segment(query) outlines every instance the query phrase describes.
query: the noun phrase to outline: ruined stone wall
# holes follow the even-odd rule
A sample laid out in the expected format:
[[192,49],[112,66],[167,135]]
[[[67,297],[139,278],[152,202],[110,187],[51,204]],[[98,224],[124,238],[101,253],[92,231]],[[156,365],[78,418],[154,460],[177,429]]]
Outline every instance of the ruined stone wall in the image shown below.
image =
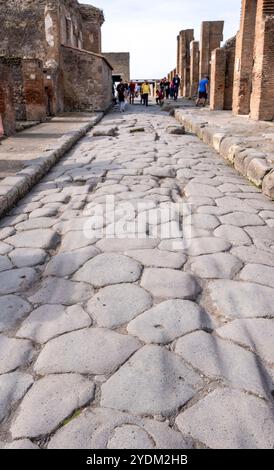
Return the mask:
[[254,62],[252,78],[252,91],[250,105],[250,116],[255,119],[267,120],[274,121],[274,0],[258,0],[257,5],[254,56]]
[[113,68],[113,75],[121,75],[121,76],[125,81],[129,82],[130,80],[130,54],[128,53],[106,53],[104,52],[103,54],[106,58]]
[[223,39],[223,35],[224,21],[207,21],[202,23],[201,29],[200,52],[200,71],[199,73],[200,79],[206,75],[210,76],[211,55],[214,49],[219,48]]
[[13,87],[11,74],[11,70],[6,61],[6,60],[0,57],[0,114],[3,122],[4,134],[8,136],[15,132],[15,110],[13,104]]
[[83,51],[67,46],[61,46],[61,74],[63,82],[64,98],[64,111],[89,111],[89,112],[106,110],[112,101],[112,69],[104,57],[96,54]]
[[196,97],[198,93],[199,75],[199,41],[192,41],[190,45],[190,97]]
[[210,98],[210,109],[215,110],[224,110],[225,85],[226,63],[226,52],[224,48],[217,48],[212,52],[211,61],[211,75]]
[[44,85],[43,66],[42,62],[36,59],[24,59],[22,63],[23,89],[26,113],[26,119],[32,121],[44,121],[46,118],[45,95],[44,89]]
[[83,49],[93,52],[98,53],[102,53],[101,28],[104,22],[104,16],[102,10],[89,5],[80,5],[79,10],[81,14],[83,27],[82,25],[83,37]]
[[236,40],[236,35],[230,39],[225,43],[224,47],[226,55],[226,62],[225,79],[224,110],[232,110],[233,93],[234,79],[235,58]]

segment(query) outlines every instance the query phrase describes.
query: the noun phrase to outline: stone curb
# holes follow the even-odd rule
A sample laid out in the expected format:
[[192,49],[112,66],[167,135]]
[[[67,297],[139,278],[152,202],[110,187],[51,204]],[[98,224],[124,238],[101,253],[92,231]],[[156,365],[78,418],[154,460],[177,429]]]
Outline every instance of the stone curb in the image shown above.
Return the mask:
[[64,134],[61,138],[57,139],[56,144],[50,145],[51,148],[45,151],[35,159],[31,165],[12,176],[7,177],[0,182],[0,218],[13,208],[15,204],[27,194],[33,186],[39,182],[60,159],[83,137],[97,124],[101,121],[105,114],[106,113],[101,112],[91,119],[89,123],[84,125],[76,131],[70,131]]
[[219,128],[202,121],[201,116],[198,120],[196,116],[187,115],[180,109],[175,110],[174,118],[180,123],[183,124],[186,130],[195,134],[204,142],[215,150],[232,166],[242,175],[259,188],[261,188],[264,195],[274,200],[274,160],[270,156],[255,148],[248,148],[243,141],[243,137],[239,136],[233,137],[227,133],[221,132]]

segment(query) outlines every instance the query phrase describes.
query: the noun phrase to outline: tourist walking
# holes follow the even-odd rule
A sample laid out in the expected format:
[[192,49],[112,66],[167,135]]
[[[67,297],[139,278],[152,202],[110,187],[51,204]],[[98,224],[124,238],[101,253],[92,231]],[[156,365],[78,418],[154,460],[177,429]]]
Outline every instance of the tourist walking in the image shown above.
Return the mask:
[[129,85],[129,96],[130,104],[134,104],[135,95],[135,91],[136,87],[135,83],[131,81]]
[[166,79],[165,86],[165,93],[166,99],[169,99],[170,95],[170,82],[167,80]]
[[205,75],[203,79],[201,81],[200,79],[198,90],[198,99],[196,100],[196,104],[197,108],[201,103],[204,108],[205,106],[208,98],[209,82],[209,77]]
[[142,87],[143,104],[146,106],[148,106],[148,101],[150,93],[150,86],[148,81],[146,80]]
[[181,81],[179,76],[177,73],[173,79],[174,100],[176,101],[178,98],[179,90]]
[[174,87],[173,80],[170,85],[170,98],[173,99],[174,97]]
[[117,87],[118,99],[120,108],[120,112],[125,112],[126,96],[126,86],[122,79],[121,80]]

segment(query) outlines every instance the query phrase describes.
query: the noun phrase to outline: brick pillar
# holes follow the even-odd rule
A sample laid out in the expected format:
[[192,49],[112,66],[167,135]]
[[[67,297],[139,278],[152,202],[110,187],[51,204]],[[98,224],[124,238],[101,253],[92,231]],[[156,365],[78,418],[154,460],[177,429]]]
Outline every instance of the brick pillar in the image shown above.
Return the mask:
[[213,51],[217,48],[219,48],[223,39],[223,35],[224,21],[211,21],[209,22],[202,22],[201,29],[200,52],[200,73],[199,75],[200,79],[207,75],[210,77],[210,69],[211,55]]
[[42,64],[39,60],[31,59],[23,59],[22,63],[23,81],[23,86],[25,102],[26,112],[26,119],[30,121],[45,121],[46,117],[46,101],[44,85],[44,78]]
[[224,110],[225,81],[226,69],[226,52],[224,48],[217,48],[212,52],[211,63],[211,76],[210,99],[210,110]]
[[242,0],[241,20],[240,25],[240,30],[237,35],[236,40],[235,67],[233,93],[233,112],[235,115],[244,114],[249,114],[250,110],[250,101],[252,85],[253,52],[254,47],[255,35],[256,14],[257,0]]
[[192,41],[190,44],[190,97],[195,97],[197,96],[199,80],[199,41]]
[[250,114],[251,118],[259,120],[265,120],[272,121],[274,118],[274,0],[258,0],[257,5],[257,14],[255,36],[254,61],[252,84],[252,90],[250,106],[251,110]]
[[13,90],[11,74],[9,69],[8,64],[5,63],[5,59],[1,60],[0,57],[0,115],[1,115],[4,132],[4,134],[8,136],[14,134],[16,129],[15,122],[15,111],[13,103]]
[[232,102],[233,90],[234,78],[235,58],[236,36],[227,41],[224,46],[226,53],[226,69],[225,86],[224,109],[227,110],[232,110]]
[[192,40],[193,42],[194,36],[194,29],[189,30],[184,30],[180,32],[179,39],[179,71],[178,73],[181,79],[181,96],[189,96],[190,90],[190,44]]
[[179,75],[180,72],[180,58],[181,54],[180,49],[180,37],[178,34],[177,39],[177,61],[176,70]]

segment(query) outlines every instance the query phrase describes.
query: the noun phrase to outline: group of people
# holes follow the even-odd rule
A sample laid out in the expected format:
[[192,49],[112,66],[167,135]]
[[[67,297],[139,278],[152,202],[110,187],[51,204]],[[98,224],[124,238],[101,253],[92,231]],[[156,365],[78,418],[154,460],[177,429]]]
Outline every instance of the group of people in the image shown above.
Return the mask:
[[[141,98],[141,104],[148,107],[149,97],[151,94],[151,86],[147,80],[141,84],[131,81],[129,84],[121,79],[116,88],[118,100],[120,107],[120,112],[125,112],[126,103],[134,104],[136,98]],[[161,105],[165,99],[173,99],[176,101],[178,98],[181,80],[178,74],[176,74],[171,82],[166,77],[161,80],[156,91],[156,104]],[[205,76],[199,81],[198,97],[196,101],[196,106],[205,106],[208,98],[209,86],[209,76]]]
[[166,77],[161,80],[158,88],[156,92],[156,102],[157,104],[161,104],[164,100],[165,99],[173,99],[176,101],[178,98],[179,91],[181,80],[178,74],[176,74],[172,81],[169,81]]
[[121,79],[119,83],[116,88],[118,100],[120,108],[120,112],[125,112],[125,108],[127,103],[134,104],[136,98],[141,97],[141,104],[148,106],[149,98],[151,91],[150,85],[148,81],[146,81],[142,84],[137,84],[132,81],[129,84]]

